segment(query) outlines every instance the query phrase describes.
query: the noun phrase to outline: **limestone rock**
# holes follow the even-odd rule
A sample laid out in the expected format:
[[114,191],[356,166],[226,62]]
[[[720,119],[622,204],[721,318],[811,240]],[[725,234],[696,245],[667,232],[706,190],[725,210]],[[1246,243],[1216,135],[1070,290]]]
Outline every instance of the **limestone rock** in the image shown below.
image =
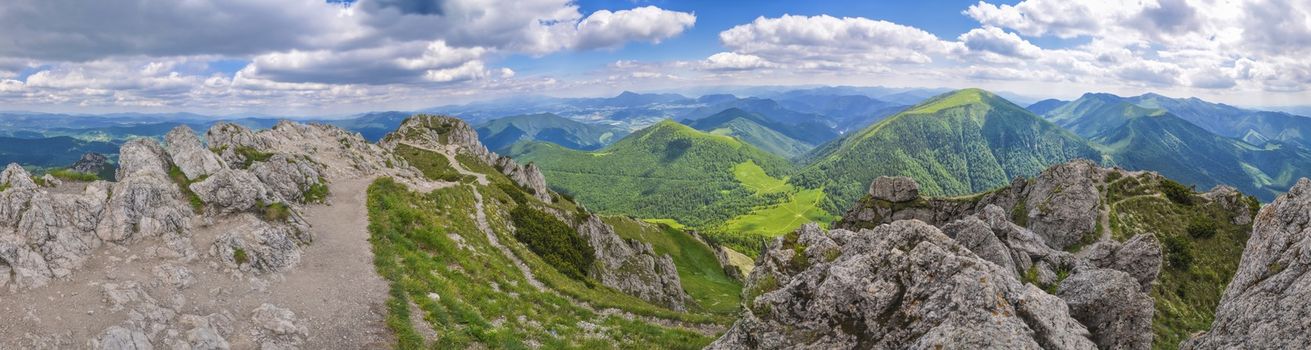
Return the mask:
[[1152,320],[1154,312],[1154,302],[1150,295],[1141,291],[1140,285],[1135,278],[1126,272],[1108,269],[1084,269],[1077,271],[1060,284],[1057,295],[1066,302],[1073,317],[1089,329],[1097,346],[1104,349],[1151,349],[1153,337]]
[[297,320],[295,313],[290,310],[266,303],[252,311],[252,320],[256,327],[255,334],[262,349],[295,349],[309,336],[307,328]]
[[1140,284],[1142,292],[1149,293],[1161,270],[1163,253],[1159,241],[1151,234],[1139,234],[1131,238],[1122,244],[1114,241],[1102,241],[1086,247],[1077,254],[1082,260],[1088,262],[1094,267],[1112,269],[1129,273]]
[[307,159],[295,159],[282,154],[275,154],[266,161],[257,163],[251,167],[250,172],[273,193],[285,201],[305,202],[304,194],[316,185],[325,186],[322,165]]
[[250,214],[245,214],[245,220],[237,228],[222,234],[215,240],[211,249],[211,254],[223,261],[242,270],[252,270],[260,272],[271,272],[280,271],[298,263],[300,259],[302,235],[298,229],[290,225],[268,223],[255,218]]
[[7,186],[10,188],[23,189],[30,189],[38,187],[32,179],[30,173],[16,163],[10,163],[0,174],[0,187]]
[[1028,228],[1042,237],[1051,247],[1060,250],[1079,242],[1084,235],[1094,231],[1099,215],[1098,206],[1100,199],[1095,182],[1100,176],[1096,174],[1097,169],[1091,161],[1080,160],[1054,166],[1045,171],[1035,180],[1027,197],[1028,221]]
[[1008,271],[1017,271],[1008,247],[1002,243],[987,224],[975,217],[969,217],[943,226],[942,231],[957,241],[963,246],[980,257],[1003,267]]
[[519,164],[509,157],[503,157],[492,152],[482,145],[475,130],[465,122],[457,118],[427,115],[415,115],[405,120],[396,131],[385,136],[379,144],[386,148],[393,149],[401,143],[409,143],[431,149],[455,148],[459,152],[470,154],[503,173],[520,185],[530,190],[535,197],[550,204],[553,200],[540,169],[531,164],[524,166]]
[[76,172],[92,174],[98,174],[109,168],[109,159],[102,154],[93,152],[82,154],[81,158],[69,167],[70,170]]
[[170,161],[165,151],[156,141],[148,139],[133,139],[120,147],[119,166],[115,178],[121,181],[134,174],[143,173],[166,177],[170,166]]
[[908,202],[919,198],[919,190],[918,185],[912,178],[901,176],[892,177],[884,176],[880,176],[872,182],[869,189],[869,194],[874,198],[894,202]]
[[250,211],[260,203],[271,203],[275,201],[267,195],[268,191],[263,184],[256,176],[245,170],[223,169],[200,182],[192,183],[189,187],[207,206],[222,214]]
[[99,223],[96,232],[101,240],[112,242],[130,242],[142,237],[158,237],[166,234],[189,235],[191,210],[191,206],[181,200],[182,195],[176,184],[154,170],[124,171],[132,163],[124,162],[124,167],[120,167],[120,173],[132,174],[113,184],[107,206],[105,216]]
[[165,135],[165,146],[173,161],[188,179],[196,179],[203,176],[214,174],[225,167],[218,156],[204,147],[201,141],[194,131],[185,125],[179,125]]
[[93,342],[93,348],[103,350],[149,350],[154,349],[148,338],[141,330],[132,330],[119,326],[113,326],[105,330],[102,336]]
[[1218,204],[1232,215],[1232,223],[1238,225],[1246,225],[1252,223],[1254,213],[1252,208],[1248,203],[1248,198],[1234,187],[1223,185],[1218,185],[1209,191],[1201,194],[1201,197]]
[[742,318],[709,349],[770,348],[845,349],[858,348],[993,348],[1038,349],[1049,346],[1077,349],[1094,349],[1082,326],[1066,314],[1063,303],[1023,285],[1004,268],[974,254],[934,227],[918,221],[898,221],[866,231],[854,232],[838,229],[825,232],[812,224],[798,230],[795,241],[777,238],[760,258],[746,285],[747,307]]
[[601,221],[599,217],[592,215],[577,225],[577,232],[595,249],[596,263],[591,275],[603,284],[656,304],[662,305],[676,311],[686,311],[686,303],[689,298],[683,290],[677,271],[672,259],[669,255],[657,255],[649,243],[624,239],[614,232],[613,228]]
[[1252,348],[1291,349],[1311,348],[1311,326],[1306,322],[1311,309],[1311,282],[1306,277],[1311,268],[1311,180],[1303,178],[1288,192],[1260,210],[1253,221],[1253,230],[1245,248],[1237,271],[1225,291],[1218,307],[1210,331],[1186,342],[1180,348],[1191,349]]

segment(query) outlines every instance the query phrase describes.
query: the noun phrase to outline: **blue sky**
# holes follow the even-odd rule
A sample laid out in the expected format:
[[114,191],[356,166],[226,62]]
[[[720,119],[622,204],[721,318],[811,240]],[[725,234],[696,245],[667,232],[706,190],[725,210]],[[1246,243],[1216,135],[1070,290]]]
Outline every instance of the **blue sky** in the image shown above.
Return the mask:
[[0,6],[0,105],[13,109],[71,112],[170,111],[228,114],[252,113],[296,115],[407,109],[522,95],[605,96],[624,91],[678,91],[710,86],[791,85],[839,85],[950,88],[979,87],[1041,98],[1073,98],[1087,91],[1134,95],[1150,92],[1251,106],[1310,105],[1311,0],[1063,0],[903,1],[452,0],[197,0],[193,1],[109,0],[70,6],[44,0],[12,0]]

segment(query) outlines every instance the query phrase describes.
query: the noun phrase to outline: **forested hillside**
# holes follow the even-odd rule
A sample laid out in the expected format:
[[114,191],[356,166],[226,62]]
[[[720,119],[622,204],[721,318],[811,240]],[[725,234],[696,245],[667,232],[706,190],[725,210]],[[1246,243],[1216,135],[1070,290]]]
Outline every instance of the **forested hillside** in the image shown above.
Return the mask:
[[806,188],[824,188],[828,196],[823,208],[831,212],[844,208],[864,194],[867,185],[876,177],[886,175],[910,176],[920,182],[922,192],[935,195],[960,195],[992,189],[1006,184],[1016,176],[1030,176],[1050,165],[1078,158],[1100,160],[1101,156],[1089,143],[1075,135],[994,94],[978,89],[965,89],[937,96],[867,128],[816,150],[810,157],[812,162],[790,181],[794,184]]

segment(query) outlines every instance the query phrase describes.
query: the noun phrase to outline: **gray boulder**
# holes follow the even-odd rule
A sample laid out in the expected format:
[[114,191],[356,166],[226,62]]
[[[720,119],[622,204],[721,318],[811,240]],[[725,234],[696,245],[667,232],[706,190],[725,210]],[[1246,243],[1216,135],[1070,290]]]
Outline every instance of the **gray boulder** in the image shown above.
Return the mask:
[[1054,166],[1041,173],[1031,186],[1026,202],[1028,221],[1028,228],[1044,238],[1045,242],[1055,249],[1061,250],[1081,241],[1084,235],[1094,231],[1099,215],[1098,206],[1100,202],[1100,195],[1095,182],[1099,177],[1095,164],[1085,159]]
[[625,293],[677,311],[686,311],[686,303],[689,298],[683,290],[680,279],[672,259],[669,255],[657,255],[650,244],[635,240],[626,240],[616,234],[611,226],[603,222],[596,215],[590,215],[576,227],[577,231],[595,251],[596,263],[591,275],[604,285],[617,289]]
[[1001,242],[988,224],[975,217],[969,217],[943,226],[942,231],[981,258],[992,262],[1004,268],[1008,271],[1017,271],[1016,266],[1011,256],[1009,248]]
[[112,326],[105,330],[102,336],[93,342],[93,348],[100,350],[151,350],[153,347],[145,333],[140,330],[133,330],[119,326]]
[[30,173],[16,163],[9,163],[0,175],[0,187],[8,186],[9,188],[24,189],[32,189],[38,187],[31,177]]
[[290,310],[266,303],[252,311],[252,321],[256,327],[255,331],[256,339],[262,349],[291,349],[298,348],[309,335],[307,329],[298,319],[295,313]]
[[194,131],[185,125],[179,125],[165,135],[165,148],[170,155],[172,160],[189,180],[213,174],[225,168],[224,164],[216,154],[205,148],[201,141]]
[[898,221],[859,233],[837,229],[826,232],[811,224],[797,231],[795,239],[777,238],[759,260],[746,285],[744,315],[726,334],[710,345],[710,349],[775,348],[827,349],[888,348],[902,349],[983,348],[1039,349],[1044,348],[1093,349],[1087,330],[1069,316],[1064,304],[1048,295],[1020,284],[1010,271],[972,253],[934,227],[918,221]]
[[245,170],[224,169],[200,182],[192,183],[189,188],[210,208],[221,214],[228,214],[249,211],[256,207],[258,203],[270,203],[274,201],[267,195],[267,190],[264,185],[256,176]]
[[1151,349],[1153,337],[1152,320],[1154,312],[1154,300],[1146,293],[1142,292],[1139,282],[1126,272],[1108,269],[1083,269],[1077,271],[1060,284],[1057,294],[1069,307],[1071,315],[1091,331],[1093,341],[1102,349]]
[[170,166],[170,161],[165,151],[156,141],[148,139],[133,139],[120,147],[119,162],[119,167],[116,174],[116,179],[122,181],[133,174],[142,173],[166,177]]
[[287,201],[304,202],[305,193],[312,187],[318,185],[325,185],[323,166],[311,160],[294,158],[281,154],[276,154],[266,161],[257,163],[249,171],[274,194]]
[[299,245],[305,243],[307,236],[294,226],[283,224],[271,224],[255,218],[250,214],[245,214],[244,222],[234,229],[219,236],[214,242],[211,248],[211,254],[231,266],[244,271],[269,272],[282,271],[298,263],[301,257],[301,251]]
[[1260,210],[1253,223],[1253,230],[1245,248],[1238,269],[1223,295],[1209,331],[1182,344],[1182,349],[1226,349],[1231,348],[1298,349],[1311,348],[1311,323],[1307,322],[1311,309],[1311,281],[1306,278],[1311,270],[1311,180],[1303,178],[1288,192]]
[[892,177],[884,176],[880,176],[872,182],[869,189],[869,194],[874,198],[894,202],[908,202],[919,198],[919,191],[918,184],[912,178],[901,176]]

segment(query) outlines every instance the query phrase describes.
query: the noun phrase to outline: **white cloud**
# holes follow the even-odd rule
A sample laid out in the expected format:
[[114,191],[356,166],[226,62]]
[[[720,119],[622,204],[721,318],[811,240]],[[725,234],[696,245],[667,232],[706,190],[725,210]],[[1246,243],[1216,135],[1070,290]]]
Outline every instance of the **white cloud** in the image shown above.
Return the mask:
[[740,54],[732,52],[722,52],[709,56],[704,63],[704,68],[712,70],[746,70],[771,67],[771,64],[758,56],[747,54]]
[[1023,58],[1038,58],[1042,53],[1042,49],[1013,33],[1008,33],[997,27],[987,26],[983,28],[976,28],[960,36],[959,40],[971,51],[990,53],[1008,57]]
[[630,10],[622,10],[613,12],[600,9],[578,23],[578,36],[575,49],[612,48],[620,46],[629,41],[648,41],[658,43],[662,40],[679,35],[696,22],[695,16],[689,13],[664,10],[650,5]]
[[953,45],[923,30],[890,22],[856,17],[838,18],[826,15],[808,17],[785,15],[778,18],[757,18],[751,23],[737,26],[720,33],[721,42],[735,53],[755,56],[774,64],[818,68],[870,66],[881,64],[926,63],[932,62],[931,55],[947,52]]

